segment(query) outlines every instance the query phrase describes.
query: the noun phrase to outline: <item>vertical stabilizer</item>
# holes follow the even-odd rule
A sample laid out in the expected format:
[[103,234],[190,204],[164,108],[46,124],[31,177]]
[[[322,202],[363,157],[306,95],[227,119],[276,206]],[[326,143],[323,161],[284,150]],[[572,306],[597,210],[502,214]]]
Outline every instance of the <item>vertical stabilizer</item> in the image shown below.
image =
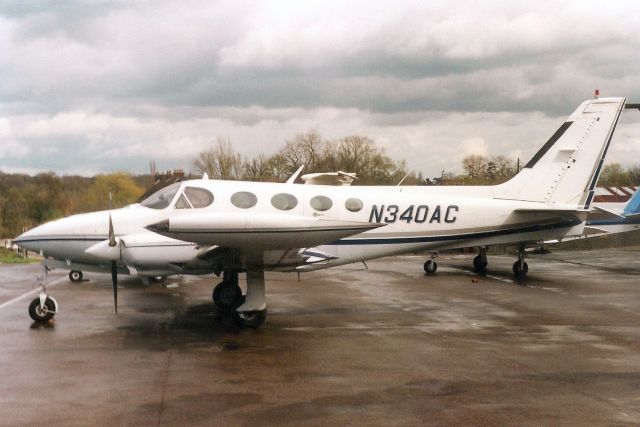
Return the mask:
[[542,202],[566,206],[572,205],[579,209],[589,209],[599,175],[603,165],[605,156],[620,114],[625,105],[625,98],[599,98],[583,102],[513,179],[495,187],[494,198],[527,201]]
[[634,194],[625,206],[623,213],[624,216],[640,214],[640,188],[638,188]]

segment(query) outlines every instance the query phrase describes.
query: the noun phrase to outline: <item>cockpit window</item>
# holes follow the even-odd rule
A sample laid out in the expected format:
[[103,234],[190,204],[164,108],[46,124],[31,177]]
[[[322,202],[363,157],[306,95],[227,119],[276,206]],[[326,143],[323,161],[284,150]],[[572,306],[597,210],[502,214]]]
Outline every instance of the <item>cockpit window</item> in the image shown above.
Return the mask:
[[193,208],[203,208],[208,206],[214,201],[214,197],[212,193],[207,190],[202,188],[192,187],[185,187],[184,194],[188,200],[191,204]]
[[167,207],[171,202],[179,188],[180,183],[174,183],[157,191],[147,198],[141,202],[141,205],[149,208],[156,209],[163,209]]

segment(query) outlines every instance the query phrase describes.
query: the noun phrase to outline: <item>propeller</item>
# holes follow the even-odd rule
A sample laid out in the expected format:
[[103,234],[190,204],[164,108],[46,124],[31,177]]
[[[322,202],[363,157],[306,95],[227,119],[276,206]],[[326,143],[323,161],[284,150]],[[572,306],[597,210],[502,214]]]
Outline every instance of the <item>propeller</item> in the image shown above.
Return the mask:
[[[116,316],[118,311],[117,308],[117,265],[116,260],[111,260],[111,268],[112,284],[114,301],[114,305]],[[113,248],[117,245],[117,240],[116,242],[115,235],[111,215],[109,212],[109,246]]]

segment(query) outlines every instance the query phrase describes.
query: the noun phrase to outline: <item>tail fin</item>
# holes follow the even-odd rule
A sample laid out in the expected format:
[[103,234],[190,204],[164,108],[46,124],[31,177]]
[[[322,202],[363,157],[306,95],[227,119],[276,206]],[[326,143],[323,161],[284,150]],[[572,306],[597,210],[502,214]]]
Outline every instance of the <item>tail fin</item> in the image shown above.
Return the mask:
[[626,216],[636,215],[640,214],[640,189],[639,187],[631,198],[627,203],[623,211],[623,215]]
[[625,105],[625,98],[602,98],[584,101],[514,178],[503,184],[494,187],[494,197],[502,199],[543,202],[566,206],[573,206],[577,209],[589,209],[604,159],[620,114]]

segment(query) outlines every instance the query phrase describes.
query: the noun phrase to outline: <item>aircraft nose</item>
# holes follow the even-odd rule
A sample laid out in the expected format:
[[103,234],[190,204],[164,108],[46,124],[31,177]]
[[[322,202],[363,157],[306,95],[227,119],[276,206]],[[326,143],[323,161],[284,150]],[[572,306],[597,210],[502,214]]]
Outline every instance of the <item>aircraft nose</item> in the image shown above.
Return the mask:
[[27,231],[21,234],[14,239],[13,243],[25,249],[36,252],[40,251],[40,246],[41,238],[45,233],[47,224],[43,224]]

